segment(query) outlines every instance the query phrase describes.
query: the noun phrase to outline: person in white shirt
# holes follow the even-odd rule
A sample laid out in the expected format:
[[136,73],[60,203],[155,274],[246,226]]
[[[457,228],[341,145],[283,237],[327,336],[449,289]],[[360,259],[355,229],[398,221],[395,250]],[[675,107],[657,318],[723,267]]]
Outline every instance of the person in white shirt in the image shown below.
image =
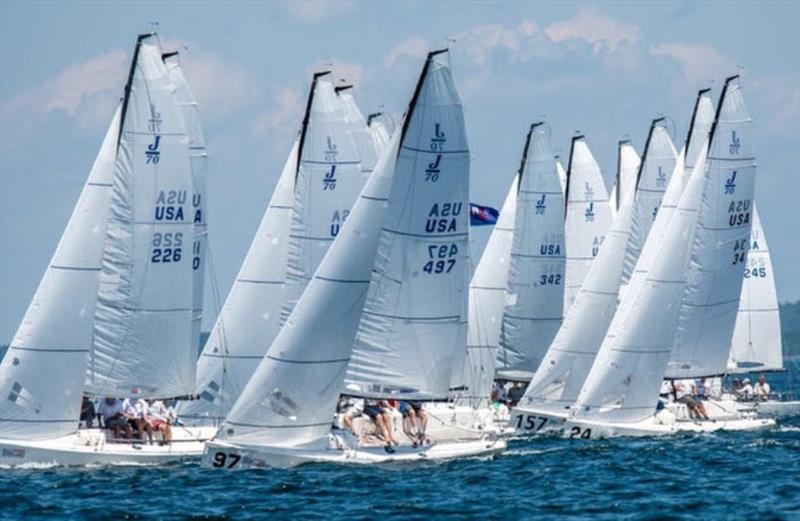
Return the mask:
[[759,377],[758,382],[755,386],[754,391],[755,396],[758,400],[765,401],[769,398],[770,390],[770,385],[766,381],[765,377],[762,373]]
[[150,426],[160,432],[162,437],[162,443],[167,444],[171,443],[172,439],[171,421],[175,421],[175,412],[172,407],[168,407],[160,400],[154,400],[149,405],[148,418]]
[[130,438],[132,434],[130,426],[126,417],[123,412],[123,403],[113,397],[106,397],[100,404],[98,411],[98,416],[102,418],[105,428],[113,430],[115,439],[120,439],[120,430],[124,430],[123,438]]
[[676,398],[676,402],[685,404],[689,410],[690,416],[696,419],[703,419],[708,420],[709,418],[702,402],[692,396],[693,382],[679,381],[673,381],[673,387]]
[[148,438],[151,445],[153,442],[153,433],[152,428],[148,420],[149,407],[147,403],[144,399],[139,399],[134,402],[127,397],[123,402],[123,415],[128,419],[129,423],[137,429],[139,439],[144,440],[144,433],[147,432]]
[[753,393],[753,388],[749,378],[742,379],[742,385],[736,392],[740,399],[748,400],[752,399]]

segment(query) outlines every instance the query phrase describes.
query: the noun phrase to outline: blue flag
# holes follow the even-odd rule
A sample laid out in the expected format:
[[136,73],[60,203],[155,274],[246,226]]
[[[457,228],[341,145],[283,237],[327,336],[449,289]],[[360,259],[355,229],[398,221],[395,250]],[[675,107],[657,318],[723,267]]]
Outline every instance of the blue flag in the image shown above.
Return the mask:
[[498,210],[487,206],[483,206],[472,203],[470,203],[470,222],[471,226],[493,225],[496,224],[499,214]]

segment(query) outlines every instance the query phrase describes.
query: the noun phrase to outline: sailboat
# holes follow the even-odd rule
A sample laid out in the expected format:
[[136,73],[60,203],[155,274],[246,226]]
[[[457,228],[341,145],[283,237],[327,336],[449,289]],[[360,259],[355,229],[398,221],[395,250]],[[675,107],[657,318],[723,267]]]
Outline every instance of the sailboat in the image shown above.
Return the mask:
[[[625,183],[617,183],[625,197],[606,237],[604,246],[591,266],[576,299],[519,404],[512,412],[510,424],[522,433],[536,433],[559,428],[566,420],[569,407],[574,403],[611,324],[619,301],[619,293],[630,273],[626,273],[626,266],[635,265],[645,240],[653,227],[668,183],[670,183],[670,199],[680,190],[674,179],[680,180],[681,171],[673,172],[677,165],[682,168],[683,160],[676,160],[674,146],[663,124],[663,118],[652,121],[643,156],[634,179],[633,192],[624,190]],[[664,174],[665,170],[671,172],[671,176]],[[669,218],[665,214],[660,220]]]
[[541,122],[532,125],[528,135],[520,168],[514,229],[504,307],[499,336],[496,377],[504,380],[529,381],[561,324],[565,281],[564,196],[561,190],[555,159],[551,150],[545,124]]
[[[784,371],[780,320],[773,268],[765,233],[754,202],[750,249],[748,253],[738,311],[726,371],[728,375],[757,372],[762,373],[780,371]],[[800,415],[800,400],[782,400],[771,397],[764,401],[746,402],[737,402],[740,408],[747,410],[754,408],[758,414],[777,418]],[[733,396],[722,396],[723,400],[736,398]]]
[[235,281],[201,355],[197,370],[197,400],[184,403],[180,410],[182,418],[193,424],[218,427],[237,399],[281,327],[281,314],[287,304],[286,280],[291,272],[296,290],[301,291],[306,281],[302,273],[312,273],[343,224],[364,181],[374,169],[378,154],[378,144],[356,103],[351,84],[334,87],[329,70],[314,75],[299,138],[295,142],[286,161],[270,202]]
[[196,307],[193,244],[205,231],[202,217],[195,226],[198,204],[193,206],[192,195],[201,194],[200,172],[194,170],[188,135],[181,104],[186,94],[166,65],[152,33],[138,37],[121,106],[116,112],[77,204],[22,323],[0,367],[0,388],[3,398],[0,404],[0,464],[42,463],[77,465],[90,463],[163,462],[201,454],[203,443],[202,433],[176,429],[173,444],[147,445],[108,439],[108,432],[98,429],[78,429],[82,395],[167,399],[191,394],[194,386]]
[[[648,270],[644,284],[628,289],[617,311],[620,316],[606,337],[564,426],[566,437],[589,439],[610,436],[666,435],[682,431],[704,432],[724,429],[729,430],[757,429],[772,426],[775,421],[743,417],[713,422],[691,422],[683,406],[658,412],[657,408],[662,377],[671,371],[693,376],[699,365],[704,372],[711,366],[718,350],[716,343],[730,344],[737,311],[729,303],[732,294],[737,305],[741,286],[741,265],[745,264],[749,241],[755,169],[749,117],[737,79],[735,75],[726,80],[708,142],[701,152],[677,209],[656,249],[658,253]],[[703,355],[696,358],[684,357],[687,352]],[[676,355],[687,361],[675,365]],[[686,341],[687,333],[693,333],[691,344]],[[694,327],[707,322],[711,327]]]
[[583,135],[577,135],[572,138],[565,193],[566,205],[565,237],[566,253],[566,265],[563,313],[567,313],[572,305],[580,289],[592,263],[599,252],[606,233],[612,222],[611,207],[607,189],[600,169],[587,144]]
[[203,464],[214,468],[281,467],[310,462],[365,463],[426,460],[498,453],[505,446],[501,439],[443,442],[417,447],[401,444],[392,455],[379,446],[359,446],[345,436],[331,433],[331,423],[340,393],[378,398],[435,399],[448,397],[450,376],[466,340],[466,313],[469,156],[461,106],[446,59],[447,50],[429,53],[400,131],[396,133],[363,190],[350,215],[276,339],[222,425],[216,438],[207,444]]

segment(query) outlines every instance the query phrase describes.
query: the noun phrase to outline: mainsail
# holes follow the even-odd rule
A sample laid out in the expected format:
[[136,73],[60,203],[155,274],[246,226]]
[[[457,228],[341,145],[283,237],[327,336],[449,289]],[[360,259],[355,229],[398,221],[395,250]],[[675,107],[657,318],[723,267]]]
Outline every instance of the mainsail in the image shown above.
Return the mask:
[[462,376],[464,380],[452,380],[452,387],[467,387],[459,394],[459,398],[467,399],[470,405],[477,406],[488,400],[495,374],[496,356],[498,352],[500,328],[502,320],[514,230],[518,189],[520,177],[517,173],[512,182],[499,214],[498,220],[494,227],[473,275],[469,289],[468,327],[466,361]]
[[161,55],[175,89],[175,96],[180,107],[189,142],[189,154],[193,184],[191,217],[194,227],[194,235],[192,249],[192,267],[194,275],[193,292],[192,346],[198,346],[200,339],[204,299],[204,281],[208,236],[206,199],[207,155],[198,106],[181,69],[177,51]]
[[244,388],[267,349],[277,335],[281,325],[280,314],[282,304],[293,188],[296,169],[298,141],[295,141],[247,254],[203,350],[197,366],[197,384],[198,400],[185,403],[181,410],[181,416],[196,421],[202,419],[216,422],[224,418]]
[[727,369],[728,373],[774,370],[783,370],[781,329],[779,311],[773,269],[765,234],[754,202],[753,207],[753,219],[750,240],[750,250],[748,251],[737,317],[733,335]]
[[[411,106],[419,108],[418,117],[407,118],[402,131],[403,142],[398,156],[396,170],[390,204],[383,225],[370,285],[346,378],[346,389],[349,394],[378,397],[403,396],[412,399],[443,399],[448,397],[451,377],[458,364],[463,364],[463,354],[467,339],[467,310],[470,269],[469,238],[469,155],[461,103],[448,67],[434,55],[429,59]],[[425,168],[418,173],[419,164]]]
[[118,146],[112,186],[111,207],[106,233],[95,318],[94,343],[89,366],[87,391],[93,395],[159,397],[183,396],[194,390],[196,346],[192,344],[193,276],[191,247],[194,237],[192,202],[193,185],[186,130],[173,86],[157,45],[149,43],[147,34],[138,39],[123,102]]
[[640,166],[641,160],[634,147],[629,139],[619,141],[618,146],[616,181],[611,193],[611,203],[612,213],[615,217],[622,207],[622,202],[628,200],[628,196],[633,193],[636,189],[638,173]]
[[735,77],[727,79],[712,132],[708,158],[709,179],[720,189],[705,191],[698,230],[692,247],[691,260],[686,289],[683,296],[675,340],[666,374],[667,378],[701,377],[725,373],[741,294],[742,272],[746,265],[752,219],[752,205],[756,169],[750,116],[746,108],[739,83],[734,83]]
[[119,107],[115,113],[90,173],[47,269],[0,366],[0,434],[4,438],[36,440],[59,437],[75,431],[78,422],[85,371],[93,341],[94,314],[111,190],[120,118]]
[[566,251],[566,267],[563,312],[567,313],[577,294],[591,265],[598,253],[612,219],[608,194],[601,171],[586,143],[583,136],[579,135],[572,138],[570,158],[567,172],[565,237]]
[[417,168],[419,156],[432,153],[418,147],[421,140],[429,137],[423,130],[434,130],[434,116],[438,119],[443,93],[436,89],[437,79],[449,74],[447,67],[438,61],[440,51],[429,55],[418,86],[407,113],[403,131],[395,136],[389,148],[382,154],[377,166],[354,206],[352,215],[323,260],[305,292],[220,429],[219,438],[270,445],[291,446],[320,439],[328,434],[332,415],[340,393],[369,288],[378,250],[387,222],[387,217],[395,208],[408,202],[404,194],[424,181],[424,167],[432,162],[428,158]]
[[710,89],[706,88],[698,91],[694,108],[692,113],[685,143],[685,163],[684,176],[682,182],[684,186],[687,184],[699,157],[701,149],[705,145],[715,118],[715,110],[710,95]]
[[514,379],[529,379],[535,371],[561,324],[564,293],[565,246],[564,241],[564,198],[544,122],[532,125],[528,134],[520,168],[520,184],[517,198],[516,213],[504,311],[500,330],[498,360],[498,377]]
[[626,260],[623,281],[628,283],[660,208],[665,193],[676,165],[677,153],[665,126],[665,118],[658,118],[652,121],[641,162],[636,177],[635,186],[636,194],[630,241],[626,250]]
[[281,317],[286,320],[319,264],[350,213],[350,209],[370,172],[362,171],[358,148],[352,134],[362,122],[355,122],[336,93],[329,72],[315,73],[312,83],[299,141],[298,158],[291,214],[291,230],[289,238],[288,260]]

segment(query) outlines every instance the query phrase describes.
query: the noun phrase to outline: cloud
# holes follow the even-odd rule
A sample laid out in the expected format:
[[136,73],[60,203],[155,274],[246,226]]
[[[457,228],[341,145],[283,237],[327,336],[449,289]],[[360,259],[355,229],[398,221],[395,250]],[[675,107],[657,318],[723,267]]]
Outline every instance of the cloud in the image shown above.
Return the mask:
[[640,30],[637,25],[616,20],[593,8],[588,8],[580,11],[569,20],[550,24],[544,30],[545,34],[555,43],[567,42],[573,40],[583,41],[591,45],[595,54],[604,49],[615,51],[624,43],[634,43],[638,41],[640,36]]
[[384,58],[383,63],[385,68],[391,68],[400,61],[406,58],[425,58],[430,49],[429,45],[424,38],[417,36],[413,36],[403,41],[391,49]]
[[73,116],[84,98],[106,91],[120,92],[126,77],[127,57],[125,51],[115,50],[66,67],[59,72],[55,77],[46,80],[36,89],[42,97],[42,107],[44,112],[62,110]]
[[360,64],[340,59],[335,58],[328,61],[318,61],[306,69],[306,77],[311,78],[314,73],[319,71],[332,70],[335,85],[346,84],[353,85],[357,88],[361,88],[368,79],[368,75],[365,74],[365,68]]
[[353,12],[356,8],[356,2],[347,0],[289,0],[283,1],[278,4],[284,12],[294,19],[304,23],[315,24]]
[[[264,114],[260,117],[256,123],[256,132],[262,134],[267,132],[268,130],[294,128],[299,127],[304,108],[304,100],[300,89],[295,86],[283,86],[277,88],[273,96],[273,103],[271,108]],[[286,132],[282,132],[285,134],[291,134]]]
[[[476,65],[484,65],[488,62],[492,52],[496,49],[506,50],[513,52],[519,51],[521,46],[520,37],[516,28],[508,28],[499,24],[491,24],[478,26],[456,35],[456,44],[464,48],[466,54]],[[527,32],[531,31],[531,27],[523,24],[522,29]]]
[[680,66],[682,74],[689,80],[694,82],[708,80],[712,78],[723,76],[732,72],[735,67],[735,62],[709,45],[699,45],[683,43],[669,43],[655,46],[651,48],[650,53],[655,56],[662,56],[672,59]]
[[190,51],[182,53],[181,62],[188,83],[196,98],[203,117],[220,118],[238,110],[256,98],[258,90],[257,86],[243,67],[237,64],[212,53],[200,52],[193,52],[190,47]]

